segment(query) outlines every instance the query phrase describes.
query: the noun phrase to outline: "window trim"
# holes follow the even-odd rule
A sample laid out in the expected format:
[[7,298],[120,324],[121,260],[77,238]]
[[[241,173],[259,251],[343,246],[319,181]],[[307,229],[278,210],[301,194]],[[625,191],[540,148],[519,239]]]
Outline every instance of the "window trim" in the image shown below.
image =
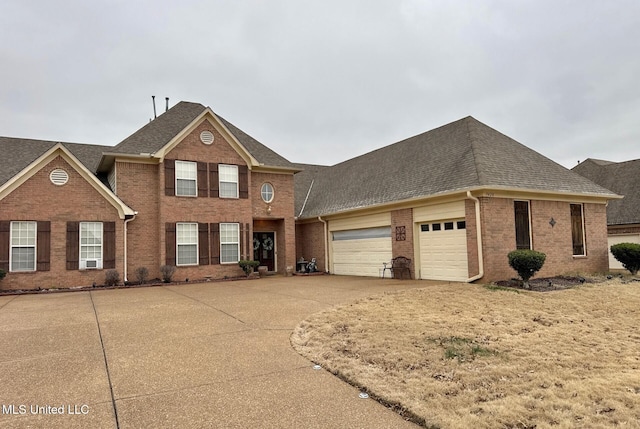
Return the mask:
[[[88,221],[90,222],[79,222],[78,227],[78,270],[98,270],[103,269],[104,263],[104,226],[103,222]],[[95,244],[85,244],[83,245],[82,241],[83,233],[82,235],[83,225],[92,224],[100,225],[100,230],[101,234],[100,241],[100,257],[96,259],[96,258],[84,258],[82,256],[82,250],[83,246],[87,247],[90,246],[95,247]],[[86,267],[86,260],[92,260],[95,259],[97,262],[96,267]]]
[[[197,162],[193,161],[176,160],[174,165],[175,177],[174,181],[175,191],[175,196],[186,197],[198,197],[198,175]],[[181,194],[179,190],[178,184],[178,180],[188,180],[194,182],[194,194]],[[180,170],[179,165],[187,165],[192,166],[194,175],[194,179],[180,177],[179,170]]]
[[[584,204],[580,203],[570,203],[570,214],[571,224],[572,246],[572,257],[587,257],[586,240],[586,233],[584,211]],[[571,211],[573,206],[579,206],[580,210],[581,226],[582,254],[576,254],[575,251],[574,233],[573,224],[573,214]]]
[[[9,248],[9,272],[22,273],[29,272],[33,272],[37,271],[37,222],[33,221],[10,221]],[[13,228],[14,224],[34,224],[34,242],[33,246],[13,245],[13,240],[14,230]],[[13,269],[13,248],[33,248],[34,256],[33,269],[19,269],[17,270]]]
[[[175,228],[176,240],[175,238],[176,246],[176,251],[175,262],[176,266],[195,266],[199,265],[199,231],[197,222],[177,222]],[[179,230],[181,225],[192,225],[195,229],[195,243],[180,243],[180,237]],[[192,246],[195,244],[196,248],[195,253],[195,262],[191,263],[179,263],[180,257],[180,246]]]
[[[224,223],[222,221],[219,225],[219,235],[220,257],[220,264],[237,264],[240,259],[240,223],[234,222],[228,222]],[[224,254],[223,249],[223,245],[237,245],[237,259],[234,261],[223,261]],[[237,225],[237,241],[233,242],[228,241],[224,241],[223,236],[223,229],[229,225]]]
[[[239,199],[239,170],[238,165],[226,164],[218,164],[218,176],[219,186],[218,190],[219,198],[224,198]],[[229,196],[223,195],[223,183],[234,183],[236,189],[235,196]],[[223,180],[223,173],[220,171],[226,169],[224,168],[229,167],[235,170],[235,181],[231,181]]]
[[[514,200],[514,229],[516,241],[516,250],[533,250],[532,224],[531,207],[531,200],[518,200]],[[518,247],[517,236],[517,232],[516,211],[515,206],[516,202],[527,202],[527,217],[529,245],[528,248]]]
[[[266,182],[262,184],[260,193],[263,201],[266,203],[270,203],[273,202],[275,195],[275,190],[274,186],[270,183]],[[270,193],[270,198],[265,198],[265,193]],[[269,186],[270,190],[270,191],[264,189]]]

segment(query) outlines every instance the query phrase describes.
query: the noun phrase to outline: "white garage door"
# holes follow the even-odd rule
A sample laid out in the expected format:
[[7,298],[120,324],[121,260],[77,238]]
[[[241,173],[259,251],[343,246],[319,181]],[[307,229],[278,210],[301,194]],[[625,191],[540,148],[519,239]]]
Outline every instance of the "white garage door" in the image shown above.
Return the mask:
[[378,276],[384,262],[388,262],[392,259],[391,227],[380,227],[338,231],[332,232],[332,248],[333,274],[363,276]]
[[609,269],[615,269],[624,270],[624,268],[620,262],[616,260],[610,250],[610,247],[615,244],[626,242],[631,243],[640,243],[640,234],[626,234],[624,235],[616,235],[608,237],[609,259]]
[[468,265],[466,231],[466,222],[462,219],[455,219],[451,220],[437,221],[420,224],[420,273],[422,279],[457,281],[465,281],[468,277]]

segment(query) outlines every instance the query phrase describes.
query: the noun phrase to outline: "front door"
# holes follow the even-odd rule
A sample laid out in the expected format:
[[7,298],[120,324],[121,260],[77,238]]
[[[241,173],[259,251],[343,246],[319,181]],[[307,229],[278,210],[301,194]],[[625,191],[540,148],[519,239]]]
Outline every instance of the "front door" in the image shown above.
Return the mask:
[[275,232],[254,232],[253,238],[254,256],[254,260],[259,261],[261,265],[267,266],[269,271],[275,271]]

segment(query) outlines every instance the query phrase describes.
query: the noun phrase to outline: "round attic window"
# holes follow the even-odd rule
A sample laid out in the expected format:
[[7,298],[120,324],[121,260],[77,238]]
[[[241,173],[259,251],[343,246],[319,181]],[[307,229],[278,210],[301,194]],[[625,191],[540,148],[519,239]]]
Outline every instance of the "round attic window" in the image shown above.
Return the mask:
[[50,174],[50,181],[54,184],[60,186],[65,185],[68,181],[69,177],[66,171],[61,169],[54,169]]
[[269,203],[273,201],[274,197],[274,190],[273,186],[269,183],[264,183],[261,188],[261,196],[263,200],[265,203]]
[[214,140],[214,136],[212,132],[208,131],[203,131],[202,133],[201,131],[200,138],[201,142],[208,145],[212,144]]

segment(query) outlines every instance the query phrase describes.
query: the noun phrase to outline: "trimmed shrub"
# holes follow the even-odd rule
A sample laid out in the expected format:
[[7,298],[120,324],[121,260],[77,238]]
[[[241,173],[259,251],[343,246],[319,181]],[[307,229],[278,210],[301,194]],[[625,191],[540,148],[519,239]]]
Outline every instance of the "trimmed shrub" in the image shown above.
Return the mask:
[[257,266],[259,266],[259,261],[247,260],[240,260],[238,263],[248,277],[251,274]]
[[165,283],[169,283],[172,281],[172,277],[176,271],[176,267],[171,265],[164,265],[160,267],[162,278]]
[[614,257],[622,264],[624,268],[631,272],[632,275],[636,275],[640,268],[640,244],[634,243],[620,243],[611,246],[610,250]]
[[547,256],[543,253],[532,250],[515,250],[508,254],[509,265],[519,274],[522,279],[525,288],[529,288],[529,279],[534,276],[535,273],[541,269]]
[[0,269],[0,280],[2,280],[6,275],[6,271],[2,269]]
[[110,269],[105,272],[105,285],[110,286],[114,286],[119,284],[120,282],[120,276],[118,271],[114,269]]
[[143,284],[144,283],[148,280],[149,276],[149,270],[145,267],[139,267],[135,270],[136,278],[139,284]]

